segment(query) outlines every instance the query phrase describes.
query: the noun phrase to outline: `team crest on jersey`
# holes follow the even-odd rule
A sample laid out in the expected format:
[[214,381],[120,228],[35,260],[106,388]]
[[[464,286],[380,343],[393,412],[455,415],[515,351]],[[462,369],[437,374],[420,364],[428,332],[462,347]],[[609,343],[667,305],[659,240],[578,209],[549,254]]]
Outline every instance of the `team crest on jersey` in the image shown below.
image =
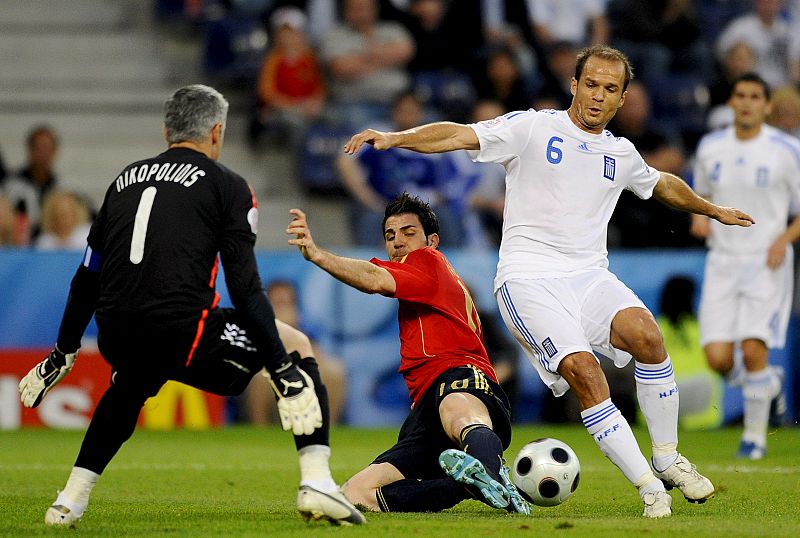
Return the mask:
[[604,158],[604,170],[603,177],[611,181],[615,181],[615,165],[616,167],[615,158],[605,155]]
[[558,351],[551,339],[548,337],[542,341],[542,345],[547,354],[550,358],[554,357]]

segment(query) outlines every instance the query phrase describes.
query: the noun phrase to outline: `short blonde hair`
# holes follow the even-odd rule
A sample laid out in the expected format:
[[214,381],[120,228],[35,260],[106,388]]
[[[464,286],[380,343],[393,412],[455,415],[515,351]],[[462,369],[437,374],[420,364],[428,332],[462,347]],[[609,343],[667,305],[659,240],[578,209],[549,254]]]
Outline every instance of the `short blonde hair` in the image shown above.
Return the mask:
[[79,197],[72,193],[64,191],[53,191],[45,198],[42,208],[42,223],[41,225],[43,233],[56,233],[58,228],[57,223],[59,218],[58,209],[59,202],[67,202],[72,213],[75,218],[75,226],[89,222],[89,212],[87,206]]

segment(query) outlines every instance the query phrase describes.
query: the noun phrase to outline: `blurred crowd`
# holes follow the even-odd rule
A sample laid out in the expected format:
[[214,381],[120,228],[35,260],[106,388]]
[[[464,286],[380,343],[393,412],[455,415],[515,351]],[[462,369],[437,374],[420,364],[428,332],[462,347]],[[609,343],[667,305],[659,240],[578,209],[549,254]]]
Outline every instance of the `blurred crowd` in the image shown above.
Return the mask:
[[[473,164],[465,154],[423,155],[394,149],[380,152],[368,149],[354,158],[341,155],[341,141],[363,128],[404,129],[433,120],[477,122],[519,109],[567,108],[576,52],[583,46],[606,42],[624,51],[633,61],[636,77],[628,89],[627,101],[609,127],[613,134],[631,139],[650,165],[691,180],[691,162],[698,140],[705,132],[728,125],[733,117],[726,104],[732,78],[750,70],[761,74],[774,88],[772,124],[799,137],[800,131],[800,0],[155,0],[158,11],[167,24],[187,24],[201,35],[200,60],[211,83],[251,89],[252,112],[246,135],[254,151],[280,147],[296,156],[295,179],[309,192],[344,196],[353,244],[375,246],[382,241],[376,227],[386,202],[404,190],[430,201],[447,231],[447,247],[486,247],[499,243],[505,189],[500,166]],[[6,170],[0,158],[0,244],[30,245],[42,248],[81,248],[93,207],[80,195],[60,191],[54,165],[60,140],[48,126],[35,126],[28,135],[28,161],[19,171]],[[689,232],[689,216],[624,193],[609,229],[609,248],[650,248],[700,246]]]
[[[588,44],[607,43],[624,51],[633,61],[636,79],[629,89],[626,103],[609,128],[616,135],[631,139],[651,166],[691,179],[691,159],[699,139],[706,131],[729,125],[733,115],[725,105],[733,78],[755,70],[769,82],[776,95],[771,123],[797,136],[800,130],[800,0],[202,0],[166,2],[179,16],[206,30],[203,63],[208,75],[239,84],[252,84],[253,110],[248,135],[255,151],[267,144],[284,146],[298,156],[297,180],[308,189],[347,195],[353,242],[373,246],[381,240],[372,227],[386,201],[405,189],[430,201],[448,230],[448,247],[486,246],[499,241],[504,191],[501,172],[457,156],[420,156],[394,149],[387,152],[365,151],[354,160],[332,155],[340,140],[364,128],[403,129],[436,119],[471,123],[519,109],[567,108],[571,99],[569,88],[577,51]],[[609,248],[682,247],[701,244],[689,235],[689,217],[624,194],[609,231]]]

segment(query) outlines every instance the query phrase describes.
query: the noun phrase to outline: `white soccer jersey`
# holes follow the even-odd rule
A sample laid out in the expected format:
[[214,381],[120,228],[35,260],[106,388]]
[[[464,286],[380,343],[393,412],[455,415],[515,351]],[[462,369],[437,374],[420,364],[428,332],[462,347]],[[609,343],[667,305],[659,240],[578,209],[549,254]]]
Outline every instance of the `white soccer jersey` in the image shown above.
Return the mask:
[[596,268],[607,268],[607,226],[622,190],[627,188],[643,199],[649,198],[660,176],[658,171],[647,166],[630,141],[624,138],[615,138],[608,130],[599,135],[585,132],[573,124],[566,111],[540,110],[510,112],[497,118],[469,125],[478,135],[481,150],[469,152],[472,159],[478,162],[500,163],[506,168],[506,190],[503,231],[495,286],[495,290],[509,279],[554,277]]
[[713,132],[705,135],[698,146],[694,175],[694,188],[697,193],[708,197],[717,205],[735,207],[747,213],[754,218],[756,225],[748,228],[728,226],[712,221],[711,235],[707,241],[709,248],[731,254],[765,253],[774,240],[786,229],[792,203],[800,203],[800,141],[770,126],[764,125],[759,135],[751,140],[743,141],[737,139],[733,127]]

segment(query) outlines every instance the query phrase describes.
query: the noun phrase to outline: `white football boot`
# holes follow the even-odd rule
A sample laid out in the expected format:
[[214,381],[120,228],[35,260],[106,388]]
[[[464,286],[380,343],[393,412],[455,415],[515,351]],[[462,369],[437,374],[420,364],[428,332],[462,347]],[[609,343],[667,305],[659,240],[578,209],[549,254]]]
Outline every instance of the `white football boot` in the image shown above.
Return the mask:
[[305,521],[315,521],[326,520],[335,525],[359,525],[365,522],[364,516],[346,498],[340,490],[330,493],[323,492],[306,485],[299,487],[297,505],[298,510]]
[[701,504],[707,500],[714,496],[715,490],[713,485],[710,480],[696,471],[696,466],[690,462],[682,455],[678,453],[678,457],[672,465],[662,472],[660,472],[654,469],[654,475],[662,481],[666,489],[678,488],[684,496],[689,502]]
[[643,495],[644,509],[642,516],[648,518],[659,518],[670,517],[672,514],[671,508],[672,498],[666,491],[651,491]]

